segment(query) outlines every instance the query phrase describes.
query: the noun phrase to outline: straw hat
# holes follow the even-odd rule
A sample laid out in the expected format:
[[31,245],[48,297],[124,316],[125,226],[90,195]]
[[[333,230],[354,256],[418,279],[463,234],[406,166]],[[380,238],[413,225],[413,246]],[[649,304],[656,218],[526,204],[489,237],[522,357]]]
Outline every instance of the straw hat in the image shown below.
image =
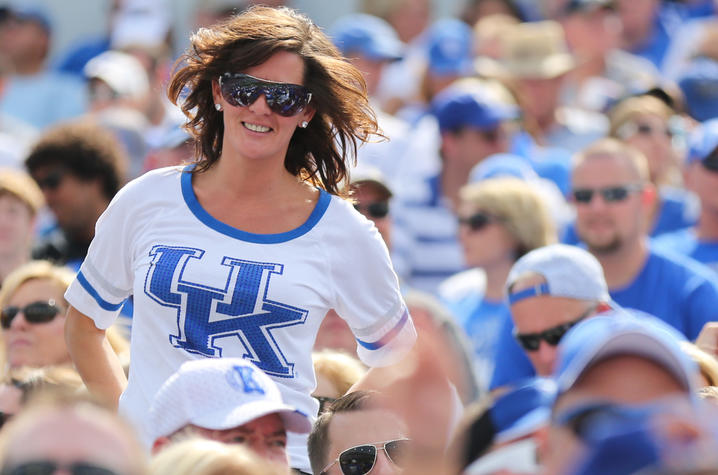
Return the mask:
[[547,79],[557,77],[573,69],[576,65],[575,59],[568,49],[563,30],[560,24],[554,21],[540,21],[542,22],[520,23],[508,29],[502,38],[502,55],[500,63],[509,75],[518,78],[540,78]]

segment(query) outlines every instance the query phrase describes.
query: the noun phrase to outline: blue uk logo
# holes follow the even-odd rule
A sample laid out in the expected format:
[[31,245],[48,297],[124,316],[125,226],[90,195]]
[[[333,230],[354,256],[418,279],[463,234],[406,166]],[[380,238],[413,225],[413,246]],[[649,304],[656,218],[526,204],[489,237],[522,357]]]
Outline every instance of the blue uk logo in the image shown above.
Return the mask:
[[283,274],[283,264],[248,261],[224,256],[220,264],[229,268],[229,274],[224,288],[217,288],[186,280],[183,275],[191,259],[201,259],[206,251],[194,248],[157,245],[149,252],[152,259],[145,281],[145,293],[161,305],[174,308],[177,312],[177,334],[168,336],[172,345],[185,351],[210,357],[222,357],[222,351],[216,340],[220,338],[235,337],[239,339],[245,350],[243,357],[250,360],[266,373],[271,375],[290,378],[294,377],[294,364],[287,361],[272,333],[276,329],[303,323],[307,315],[307,310],[267,299],[271,276]]

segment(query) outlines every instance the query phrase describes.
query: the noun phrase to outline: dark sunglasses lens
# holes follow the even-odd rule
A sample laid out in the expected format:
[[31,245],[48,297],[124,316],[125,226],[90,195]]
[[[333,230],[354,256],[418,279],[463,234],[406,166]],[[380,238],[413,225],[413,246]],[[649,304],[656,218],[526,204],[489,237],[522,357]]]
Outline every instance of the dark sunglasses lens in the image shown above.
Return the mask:
[[573,191],[573,197],[576,202],[581,203],[588,203],[592,200],[593,194],[593,190],[585,189],[578,189]]
[[280,115],[288,117],[294,115],[303,109],[306,104],[303,92],[304,88],[292,85],[277,85],[273,86],[265,86],[265,93],[268,99],[268,104],[273,111]]
[[53,304],[51,304],[44,302],[36,302],[25,307],[24,312],[26,320],[30,323],[42,323],[51,321],[59,312],[59,308]]
[[718,172],[718,154],[713,155],[707,158],[701,162],[704,168],[710,171],[714,172]]
[[526,335],[518,334],[516,338],[521,346],[528,351],[535,351],[539,349],[540,343],[540,337],[536,335]]
[[51,475],[55,473],[57,466],[55,463],[48,461],[38,461],[34,462],[27,462],[16,466],[12,468],[3,470],[1,473],[9,475]]
[[562,326],[551,328],[542,333],[543,338],[549,345],[554,346],[558,345],[562,337],[563,337],[570,327],[571,326],[562,325]]
[[389,207],[387,202],[373,202],[375,203],[370,203],[367,207],[368,212],[371,217],[376,218],[383,218],[387,216],[389,211]]
[[406,464],[406,459],[408,452],[410,440],[394,440],[386,443],[385,448],[387,455],[391,460],[397,467],[404,468]]
[[489,222],[489,217],[480,213],[478,213],[471,216],[468,220],[468,224],[471,230],[477,231],[485,227]]
[[94,465],[89,463],[79,462],[81,463],[76,463],[71,466],[71,471],[72,475],[117,475],[115,472],[107,468]]
[[2,310],[2,314],[0,316],[0,321],[2,328],[6,329],[10,328],[12,321],[19,311],[19,307],[15,306],[9,306]]
[[36,180],[38,185],[41,189],[56,189],[60,184],[64,175],[61,171],[54,171],[47,174],[46,176]]
[[369,473],[373,467],[376,459],[377,451],[376,446],[368,445],[351,448],[345,451],[339,456],[339,462],[343,475],[363,475]]
[[612,187],[601,190],[602,196],[606,202],[615,202],[622,201],[626,199],[628,195],[628,189],[624,187]]

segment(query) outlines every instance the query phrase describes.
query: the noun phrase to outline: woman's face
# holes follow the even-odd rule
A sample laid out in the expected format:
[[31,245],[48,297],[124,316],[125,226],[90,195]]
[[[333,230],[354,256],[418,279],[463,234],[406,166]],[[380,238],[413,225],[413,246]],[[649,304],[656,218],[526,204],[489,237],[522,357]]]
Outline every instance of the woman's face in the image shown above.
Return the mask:
[[[489,268],[498,263],[513,262],[518,244],[516,240],[501,222],[494,218],[490,218],[481,228],[472,228],[468,223],[461,223],[459,230],[459,236],[464,252],[465,261],[469,267],[476,267]],[[466,219],[478,213],[487,214],[473,206],[462,206],[459,210],[459,217]]]
[[28,366],[38,367],[68,363],[71,361],[66,347],[63,331],[64,327],[66,307],[61,286],[53,281],[43,278],[27,281],[19,286],[8,300],[4,307],[13,306],[23,308],[29,304],[36,302],[47,302],[53,299],[60,310],[53,320],[45,323],[29,323],[21,310],[12,320],[9,327],[2,332],[7,361],[11,367]]
[[[229,154],[244,160],[272,160],[282,167],[291,137],[303,121],[310,121],[314,112],[311,102],[303,111],[293,116],[285,117],[273,112],[268,106],[264,95],[260,95],[255,102],[247,106],[233,106],[222,97],[218,82],[214,81],[213,86],[214,102],[222,106],[224,122],[223,155]],[[249,68],[243,71],[227,71],[232,73],[239,72],[268,81],[303,85],[304,63],[302,58],[296,54],[280,50],[263,63]]]
[[634,125],[629,129],[633,132],[625,138],[625,142],[641,151],[647,157],[651,182],[655,184],[660,184],[664,182],[671,168],[676,165],[675,153],[672,144],[667,122],[664,118],[651,114],[641,114],[633,117],[630,122]]

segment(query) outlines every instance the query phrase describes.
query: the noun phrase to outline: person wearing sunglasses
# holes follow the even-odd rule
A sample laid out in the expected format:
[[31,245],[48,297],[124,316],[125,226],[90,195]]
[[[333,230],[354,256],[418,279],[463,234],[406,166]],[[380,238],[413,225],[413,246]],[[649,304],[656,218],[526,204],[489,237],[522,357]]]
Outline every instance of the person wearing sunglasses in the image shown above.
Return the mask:
[[[68,268],[56,266],[46,261],[30,261],[9,274],[0,290],[0,323],[2,327],[1,338],[4,349],[4,360],[10,369],[25,366],[40,367],[56,365],[72,365],[65,341],[63,332],[67,307],[63,294],[76,275]],[[118,352],[126,349],[127,345],[113,328],[110,332],[110,338]]]
[[672,252],[661,251],[650,243],[647,224],[650,219],[650,210],[656,197],[656,188],[649,180],[648,167],[645,156],[635,149],[615,139],[608,138],[597,142],[584,150],[575,157],[572,179],[572,198],[576,212],[576,230],[587,248],[601,263],[612,299],[623,307],[634,308],[656,316],[676,328],[689,339],[694,340],[706,322],[718,320],[718,308],[714,305],[718,296],[718,279],[715,273],[698,263]]
[[49,393],[31,402],[17,415],[3,427],[3,435],[0,439],[1,475],[51,475],[60,473],[71,475],[147,475],[147,456],[135,434],[124,419],[105,407],[82,397]]
[[718,119],[713,119],[702,124],[695,129],[691,137],[689,150],[684,168],[684,174],[686,188],[696,194],[700,201],[700,214],[697,223],[693,226],[659,236],[654,238],[653,242],[656,247],[690,257],[708,266],[718,273],[718,200],[715,193],[718,188]]
[[314,474],[321,475],[387,475],[403,473],[411,448],[411,441],[407,436],[407,427],[395,413],[375,405],[377,398],[377,393],[362,391],[354,391],[336,400],[316,421],[308,440],[309,455]]
[[491,390],[515,384],[524,379],[536,376],[550,376],[556,361],[559,343],[568,330],[579,322],[612,308],[612,303],[600,264],[590,253],[578,247],[561,244],[553,244],[533,250],[517,260],[511,269],[505,283],[511,318],[504,321],[499,331],[496,355],[496,364],[490,385]]
[[[473,291],[451,296],[451,288],[443,296],[443,301],[456,317],[471,341],[478,380],[485,391],[493,372],[498,331],[505,320],[510,320],[509,308],[504,299],[504,288],[509,271],[518,258],[530,251],[557,241],[555,226],[541,195],[524,181],[513,177],[496,177],[469,184],[460,190],[460,199],[458,211],[459,235],[467,265],[475,271],[483,272],[485,283],[482,291],[476,287]],[[469,274],[465,271],[454,278]],[[459,286],[452,285],[454,290]]]
[[89,120],[82,120],[57,125],[45,131],[33,146],[25,160],[25,166],[41,190],[55,221],[54,225],[38,239],[33,251],[33,258],[50,260],[58,264],[65,265],[78,269],[87,253],[95,232],[95,223],[125,181],[128,160],[125,150],[111,131]]
[[[286,401],[307,415],[315,416],[320,404],[310,396],[315,384],[311,352],[320,323],[332,309],[352,328],[359,358],[370,367],[399,362],[414,344],[416,333],[386,247],[375,227],[346,200],[345,185],[355,148],[378,132],[360,72],[341,56],[324,33],[309,18],[292,9],[255,6],[194,34],[169,83],[168,96],[188,117],[187,127],[196,142],[194,164],[152,170],[124,187],[99,220],[91,250],[66,296],[70,306],[66,328],[70,354],[91,391],[122,410],[140,430],[147,446],[152,443],[145,423],[151,396],[185,360],[209,357],[243,357],[251,360],[278,383]],[[104,329],[116,319],[121,301],[133,294],[131,381],[126,381],[113,355],[105,351]],[[309,471],[304,436],[289,434],[288,445],[292,468]]]

